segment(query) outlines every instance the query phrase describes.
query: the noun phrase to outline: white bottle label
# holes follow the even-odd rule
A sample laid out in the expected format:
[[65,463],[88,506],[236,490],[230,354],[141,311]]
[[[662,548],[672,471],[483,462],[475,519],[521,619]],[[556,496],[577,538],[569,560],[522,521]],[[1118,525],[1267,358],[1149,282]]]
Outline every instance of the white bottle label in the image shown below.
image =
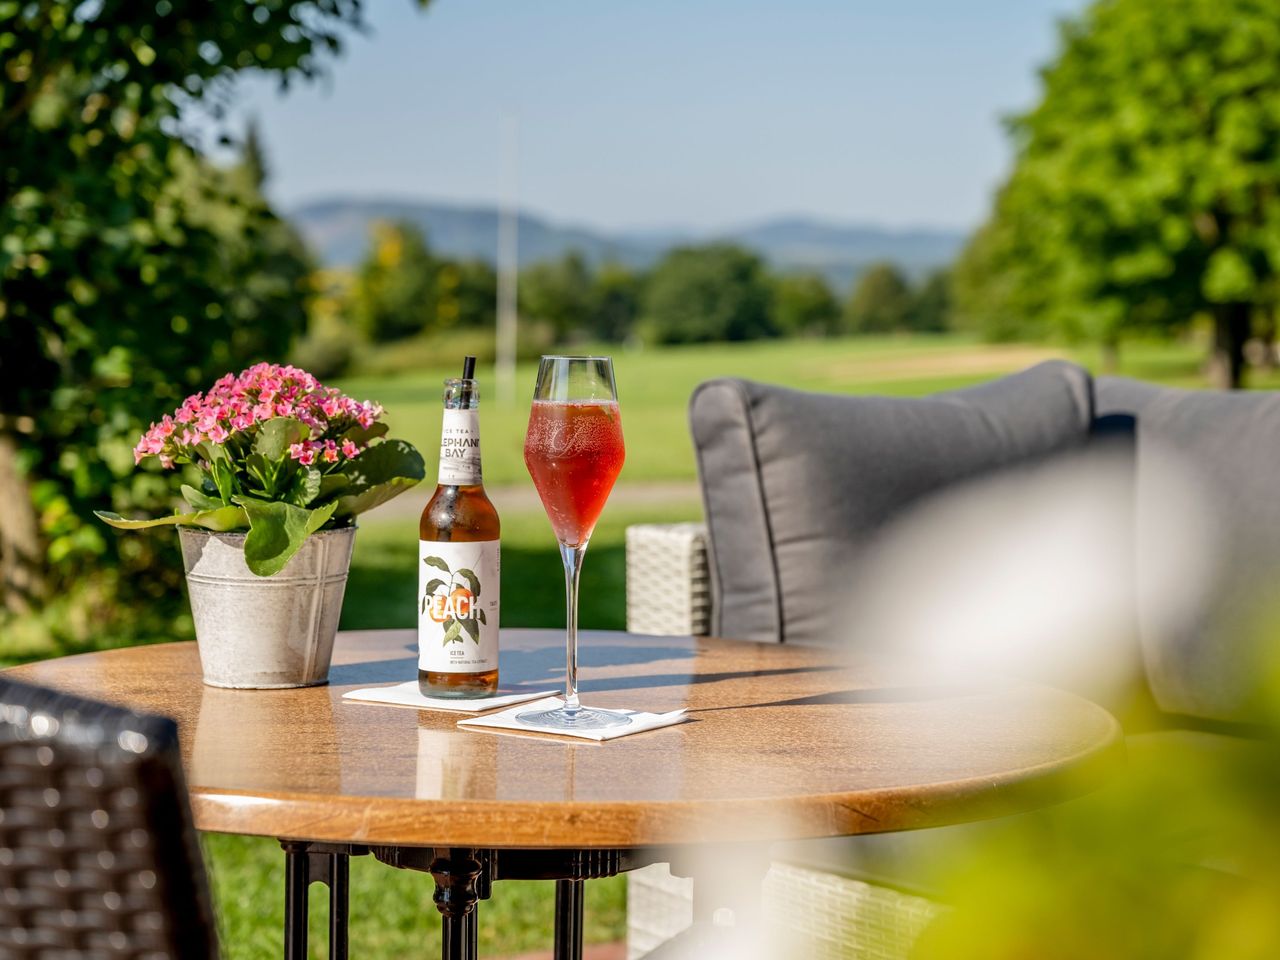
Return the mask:
[[420,540],[419,585],[419,668],[424,671],[454,673],[474,673],[498,669],[498,651],[500,580],[500,541],[442,542]]
[[439,485],[479,485],[482,481],[478,410],[473,409],[444,409],[443,416],[438,481]]

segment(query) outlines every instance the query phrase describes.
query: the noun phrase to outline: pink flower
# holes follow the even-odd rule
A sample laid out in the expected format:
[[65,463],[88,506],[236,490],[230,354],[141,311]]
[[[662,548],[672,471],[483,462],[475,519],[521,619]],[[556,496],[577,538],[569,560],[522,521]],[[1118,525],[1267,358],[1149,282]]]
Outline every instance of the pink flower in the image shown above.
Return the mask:
[[216,444],[222,444],[227,440],[230,434],[222,424],[218,423],[214,423],[212,427],[205,432],[206,437],[212,442]]
[[320,407],[327,418],[334,418],[340,415],[343,411],[343,406],[339,397],[335,396],[331,396],[320,403]]
[[316,456],[318,445],[315,441],[308,440],[290,445],[290,457],[305,466],[310,466],[314,464]]
[[359,455],[361,449],[349,438],[342,441],[342,454],[349,459],[353,459]]
[[331,463],[336,463],[339,457],[338,449],[332,438],[324,441],[323,457],[326,462]]

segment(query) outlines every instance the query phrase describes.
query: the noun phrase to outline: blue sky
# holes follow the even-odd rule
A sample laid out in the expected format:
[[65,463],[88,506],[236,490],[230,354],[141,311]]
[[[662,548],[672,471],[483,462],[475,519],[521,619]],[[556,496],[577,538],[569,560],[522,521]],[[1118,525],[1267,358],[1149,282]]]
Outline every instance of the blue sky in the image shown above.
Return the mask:
[[502,116],[510,116],[518,132],[517,192],[521,206],[561,221],[606,228],[725,227],[787,213],[900,227],[918,225],[970,228],[981,221],[1010,156],[998,118],[1035,102],[1038,68],[1056,49],[1056,19],[1083,9],[1083,0],[613,0],[436,0],[424,14],[407,0],[370,0],[370,35],[353,37],[326,81],[279,96],[271,83],[250,80],[241,91],[241,111],[259,117],[273,170],[271,194],[285,206],[334,194],[408,196],[460,202],[494,202],[503,191]]

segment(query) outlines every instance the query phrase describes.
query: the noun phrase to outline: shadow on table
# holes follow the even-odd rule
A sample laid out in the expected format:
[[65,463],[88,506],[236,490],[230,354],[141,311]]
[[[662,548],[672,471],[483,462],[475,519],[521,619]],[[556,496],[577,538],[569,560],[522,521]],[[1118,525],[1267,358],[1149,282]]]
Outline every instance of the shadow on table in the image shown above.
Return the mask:
[[[676,672],[590,678],[589,685],[592,690],[601,692],[714,683],[735,680],[822,672],[831,669],[822,665],[764,670],[748,670],[711,673]],[[564,680],[565,652],[557,645],[531,650],[508,650],[501,653],[500,668],[503,683],[560,685]],[[592,646],[588,641],[579,647],[579,666],[586,669],[635,666],[666,661],[692,661],[697,654],[688,646]],[[393,683],[416,677],[416,655],[359,664],[334,665],[330,671],[330,683],[336,685]],[[810,697],[793,701],[797,704],[819,702]],[[416,652],[414,645],[406,645],[406,651]],[[880,691],[863,691],[872,695]]]

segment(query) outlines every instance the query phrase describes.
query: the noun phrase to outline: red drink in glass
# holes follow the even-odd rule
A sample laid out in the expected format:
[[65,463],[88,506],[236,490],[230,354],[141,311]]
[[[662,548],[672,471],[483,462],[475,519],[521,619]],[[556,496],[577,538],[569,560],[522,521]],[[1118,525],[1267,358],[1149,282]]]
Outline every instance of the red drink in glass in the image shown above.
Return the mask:
[[589,539],[624,462],[625,454],[619,407],[616,401],[565,401],[535,400],[532,405],[524,450],[524,459],[558,540],[569,547],[585,544]]

